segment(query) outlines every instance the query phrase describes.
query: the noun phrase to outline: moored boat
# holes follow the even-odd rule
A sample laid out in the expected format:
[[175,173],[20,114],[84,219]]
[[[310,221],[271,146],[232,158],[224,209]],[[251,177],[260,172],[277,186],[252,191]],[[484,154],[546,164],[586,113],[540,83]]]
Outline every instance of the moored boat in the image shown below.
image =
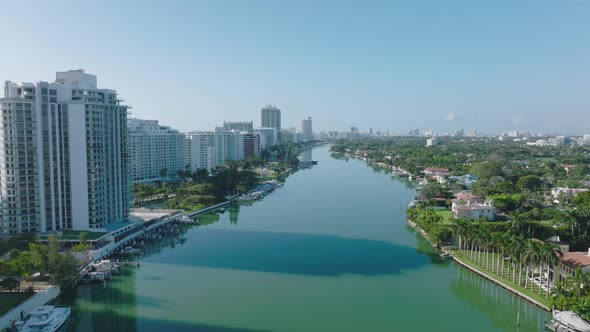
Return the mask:
[[583,319],[578,315],[571,311],[553,311],[553,325],[549,326],[554,330],[552,331],[567,332],[590,332],[590,324]]
[[444,258],[452,258],[452,256],[450,252],[444,251],[438,255],[441,257]]
[[70,316],[71,312],[71,307],[58,307],[49,305],[45,305],[37,308],[30,312],[30,317],[19,331],[28,332],[55,332],[65,323]]

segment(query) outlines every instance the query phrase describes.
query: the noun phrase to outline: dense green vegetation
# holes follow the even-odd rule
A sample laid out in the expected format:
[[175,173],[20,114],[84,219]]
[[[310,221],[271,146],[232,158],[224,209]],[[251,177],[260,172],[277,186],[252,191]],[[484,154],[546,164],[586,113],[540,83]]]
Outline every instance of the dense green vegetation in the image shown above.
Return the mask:
[[21,278],[31,279],[35,273],[40,273],[40,279],[46,280],[55,285],[59,285],[64,288],[71,287],[78,276],[79,271],[78,266],[78,262],[74,256],[68,253],[64,253],[60,252],[61,246],[56,237],[51,236],[48,244],[32,242],[28,243],[28,250],[11,249],[8,253],[8,259],[0,259],[0,275],[7,277],[2,280],[0,286],[6,289],[11,290],[18,289]]
[[160,203],[163,207],[173,209],[182,209],[188,211],[192,211],[224,201],[227,197],[237,193],[244,192],[256,185],[258,181],[256,174],[251,169],[258,161],[254,159],[241,162],[230,162],[222,169],[210,175],[206,170],[200,169],[194,172],[186,171],[179,172],[180,181],[176,182],[165,182],[145,183],[135,184],[133,188],[135,194],[136,206],[141,206],[152,203]]
[[263,168],[266,174],[280,175],[299,164],[297,156],[303,150],[311,147],[318,142],[311,141],[298,144],[284,144],[271,147],[262,151],[260,157],[249,157],[241,161],[232,161],[210,173],[204,169],[199,169],[193,172],[187,169],[179,172],[177,181],[169,182],[142,183],[133,185],[133,191],[135,195],[135,206],[139,207],[154,205],[172,209],[181,209],[187,211],[194,211],[225,201],[230,196],[245,192],[257,185],[262,180],[270,179],[267,175],[263,176],[257,174],[254,170]]
[[[425,139],[417,138],[398,138],[396,139],[374,139],[339,141],[333,145],[332,151],[363,156],[373,161],[402,168],[419,177],[424,176],[422,172],[426,167],[439,167],[449,169],[451,175],[475,174],[479,179],[471,188],[474,194],[493,200],[499,214],[499,220],[507,220],[514,223],[528,237],[534,237],[544,240],[554,235],[569,243],[572,251],[586,251],[590,242],[588,232],[590,225],[590,193],[584,193],[574,197],[561,196],[557,198],[560,204],[554,204],[550,195],[550,188],[567,184],[577,188],[587,188],[590,183],[590,147],[583,146],[571,147],[546,147],[528,146],[521,142],[501,142],[494,139],[443,139],[439,146],[425,147]],[[435,181],[424,185],[418,193],[418,198],[428,206],[442,205],[449,206],[454,193],[462,189],[460,184],[448,180],[443,186]],[[563,165],[576,165],[572,170],[566,171]]]
[[581,193],[573,197],[562,195],[552,198],[550,189],[554,187],[588,188],[590,181],[590,148],[582,146],[570,147],[532,147],[520,142],[501,142],[494,139],[443,139],[439,146],[425,147],[425,139],[415,138],[400,138],[395,139],[371,139],[351,141],[340,141],[333,145],[333,151],[347,155],[364,157],[371,161],[404,169],[416,177],[428,179],[422,171],[428,167],[448,168],[452,176],[471,174],[477,176],[478,180],[471,189],[472,193],[493,201],[498,213],[496,221],[479,220],[473,221],[461,219],[443,223],[443,214],[428,207],[441,206],[449,207],[454,194],[463,189],[461,185],[449,179],[443,184],[430,180],[420,188],[417,197],[421,204],[407,210],[407,217],[428,233],[430,239],[439,247],[454,240],[458,247],[454,254],[465,262],[492,275],[533,298],[563,310],[572,310],[590,320],[590,279],[579,270],[563,283],[556,283],[552,289],[541,282],[559,262],[560,253],[556,245],[544,241],[556,235],[561,241],[569,243],[571,251],[586,251],[590,244],[590,192]]
[[[518,180],[519,175],[536,175],[542,177],[555,184],[578,183],[586,178],[589,173],[587,166],[590,162],[590,147],[585,146],[565,147],[546,147],[528,146],[521,142],[512,142],[500,141],[491,138],[447,139],[440,139],[440,144],[436,146],[426,147],[426,138],[391,138],[385,139],[344,140],[335,142],[332,151],[343,153],[360,151],[367,154],[364,156],[374,161],[397,166],[408,171],[413,174],[419,174],[425,167],[439,167],[448,168],[452,175],[460,175],[473,172],[480,177],[490,179],[496,176],[500,176],[514,183]],[[569,173],[561,166],[565,164],[576,165]]]

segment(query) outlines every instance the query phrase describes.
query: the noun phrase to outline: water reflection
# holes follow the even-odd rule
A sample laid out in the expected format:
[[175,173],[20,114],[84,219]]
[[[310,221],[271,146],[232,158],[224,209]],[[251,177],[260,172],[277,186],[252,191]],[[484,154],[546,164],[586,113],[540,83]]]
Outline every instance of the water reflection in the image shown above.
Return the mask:
[[319,276],[338,276],[344,274],[371,276],[400,273],[404,270],[416,269],[429,264],[428,260],[415,257],[413,248],[393,244],[389,242],[321,235],[270,232],[226,230],[207,228],[200,228],[190,234],[191,239],[184,248],[160,254],[157,261],[163,264],[196,266],[237,270]]
[[[515,296],[504,289],[471,272],[464,268],[459,267],[457,273],[457,278],[452,281],[450,287],[451,292],[456,296],[467,302],[475,309],[481,313],[489,317],[493,324],[497,327],[503,330],[538,331],[543,330],[544,326],[544,322],[550,320],[549,313],[543,311],[523,300]],[[517,329],[516,322],[518,313],[520,316],[520,328]]]
[[308,149],[300,153],[299,158],[300,161],[309,162],[307,161],[312,161],[312,149]]
[[135,272],[134,268],[126,268],[121,271],[121,275],[116,277],[105,286],[99,285],[90,285],[82,286],[71,292],[64,292],[60,298],[58,304],[72,306],[72,317],[68,325],[63,328],[67,331],[137,331],[137,309],[136,280],[134,276]]
[[235,226],[236,225],[237,225],[240,207],[240,205],[238,204],[232,204],[232,205],[228,207],[228,208],[230,223]]
[[442,266],[450,267],[451,263],[450,259],[442,258],[439,252],[420,234],[413,228],[407,225],[406,228],[410,233],[414,234],[417,241],[417,245],[416,250],[417,253],[426,255],[432,263],[437,265]]

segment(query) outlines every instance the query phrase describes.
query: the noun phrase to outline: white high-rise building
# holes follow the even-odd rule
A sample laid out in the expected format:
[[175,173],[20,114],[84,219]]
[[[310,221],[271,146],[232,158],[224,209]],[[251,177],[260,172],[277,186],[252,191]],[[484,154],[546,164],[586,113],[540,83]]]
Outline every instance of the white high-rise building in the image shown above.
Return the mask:
[[178,171],[185,169],[188,163],[186,155],[186,139],[184,134],[176,130],[166,126],[162,126],[155,120],[128,119],[129,137],[130,177],[131,181],[136,183],[143,182],[149,182],[159,180],[165,180],[177,175]]
[[313,139],[312,122],[312,118],[310,117],[305,118],[307,119],[302,120],[301,125],[302,140],[309,140]]
[[221,127],[216,127],[214,132],[195,132],[186,134],[188,146],[188,160],[190,160],[190,166],[192,170],[201,169],[213,170],[217,166],[225,165],[229,161],[234,161],[243,160],[247,151],[249,155],[258,155],[258,146],[252,146],[259,143],[256,135],[253,140],[253,134],[243,131],[228,131]]
[[214,142],[215,148],[215,165],[225,165],[227,161],[236,161],[244,159],[244,136],[248,132],[228,131],[221,127],[216,127],[215,130]]
[[258,128],[254,130],[254,132],[259,134],[260,138],[260,149],[264,149],[277,144],[279,143],[278,134],[278,130],[275,128],[269,128],[261,127],[263,128]]
[[215,132],[193,132],[186,134],[188,155],[187,158],[189,162],[191,170],[204,169],[211,170],[215,168],[214,158],[215,152],[215,144],[214,142]]
[[127,106],[121,105],[115,90],[97,89],[97,76],[86,74],[82,69],[57,73],[55,82],[22,83],[4,82],[4,97],[0,99],[0,167],[0,215],[3,234],[15,234],[29,232],[51,232],[66,229],[89,230],[105,228],[109,223],[126,221],[129,213],[129,186],[127,140]]

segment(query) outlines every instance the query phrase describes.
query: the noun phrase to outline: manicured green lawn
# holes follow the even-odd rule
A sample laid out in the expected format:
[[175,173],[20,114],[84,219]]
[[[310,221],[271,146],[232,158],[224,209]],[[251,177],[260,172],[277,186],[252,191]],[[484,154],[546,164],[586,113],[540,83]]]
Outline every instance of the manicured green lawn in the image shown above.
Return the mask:
[[442,217],[443,217],[443,224],[452,224],[454,219],[453,214],[453,212],[449,210],[436,210],[435,212]]
[[[67,238],[71,238],[74,237],[78,240],[80,233],[84,232],[83,231],[65,230],[63,230],[63,236]],[[88,240],[95,240],[107,234],[106,232],[87,232],[88,234]]]
[[0,315],[3,315],[11,309],[19,304],[23,302],[35,293],[23,292],[0,292]]
[[518,268],[515,274],[516,283],[512,281],[513,275],[513,271],[509,270],[508,264],[505,263],[504,268],[499,271],[500,275],[495,271],[491,273],[490,269],[492,266],[497,267],[497,254],[493,254],[489,253],[487,261],[484,259],[485,255],[482,257],[484,266],[479,264],[464,255],[470,256],[468,255],[470,254],[463,251],[454,250],[453,254],[463,262],[498,280],[549,307],[549,301],[546,297],[546,291],[542,290],[540,295],[539,292],[539,286],[530,281],[527,284],[529,285],[525,290],[524,285],[526,276],[525,275],[525,270],[522,271],[521,281],[523,285],[518,285],[518,275],[519,271]]

